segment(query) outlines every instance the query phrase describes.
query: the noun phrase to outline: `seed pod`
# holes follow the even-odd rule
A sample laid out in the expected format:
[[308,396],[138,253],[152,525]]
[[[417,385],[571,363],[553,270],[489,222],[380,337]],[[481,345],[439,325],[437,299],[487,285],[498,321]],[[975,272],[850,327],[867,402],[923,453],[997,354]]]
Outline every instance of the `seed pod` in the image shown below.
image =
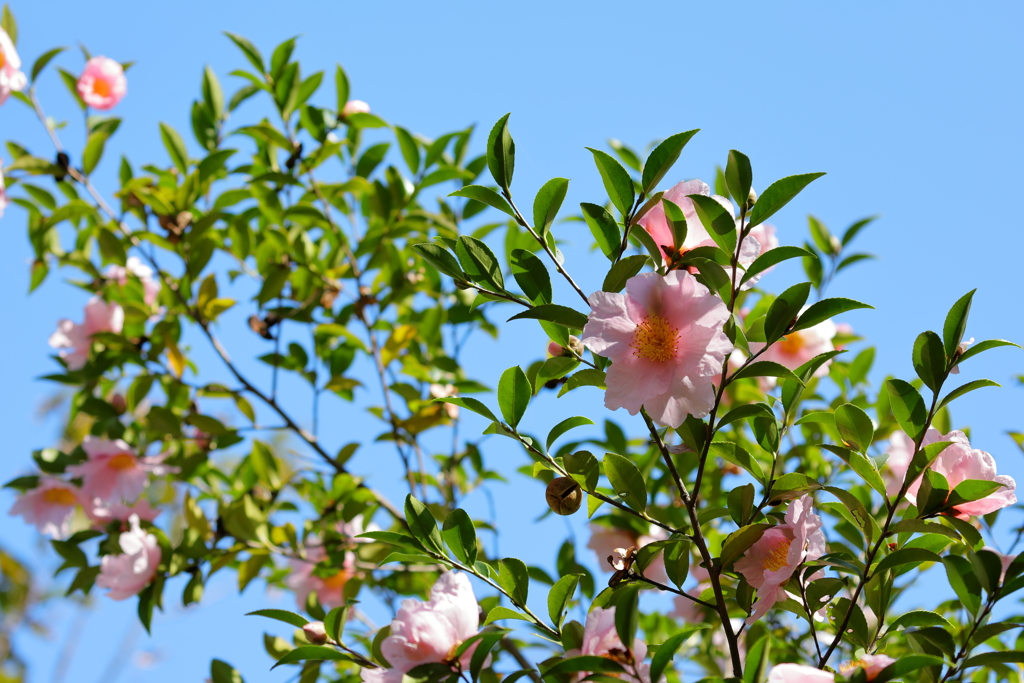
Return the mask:
[[574,479],[567,477],[561,477],[551,480],[546,489],[546,501],[552,511],[560,515],[570,515],[576,512],[581,506],[583,494],[579,485]]

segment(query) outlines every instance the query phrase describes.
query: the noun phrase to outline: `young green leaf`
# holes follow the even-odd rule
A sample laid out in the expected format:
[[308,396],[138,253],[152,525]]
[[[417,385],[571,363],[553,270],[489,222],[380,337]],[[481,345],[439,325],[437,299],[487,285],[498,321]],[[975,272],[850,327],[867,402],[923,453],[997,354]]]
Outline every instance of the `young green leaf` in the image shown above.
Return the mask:
[[700,129],[693,130],[673,135],[659,143],[652,151],[644,164],[641,185],[645,194],[650,194],[674,164],[677,160],[686,144]]
[[620,246],[621,234],[619,227],[614,218],[604,207],[595,204],[581,203],[580,206],[585,220],[598,246],[608,259],[614,259]]
[[730,150],[725,171],[726,182],[733,199],[742,207],[748,200],[752,183],[752,170],[749,158],[736,150]]
[[494,180],[501,188],[508,192],[513,178],[515,155],[515,145],[508,128],[508,120],[511,114],[505,114],[493,127],[489,135],[486,153],[487,165]]
[[552,587],[549,592],[547,601],[549,616],[556,628],[560,628],[564,620],[566,608],[573,596],[581,578],[582,574],[572,574],[560,578]]
[[449,194],[448,196],[463,197],[483,203],[497,209],[510,216],[515,217],[515,212],[504,198],[492,189],[478,185],[468,185]]
[[913,350],[913,364],[918,377],[934,392],[938,391],[943,381],[946,372],[947,360],[942,341],[937,334],[931,331],[927,331],[920,334],[916,339]]
[[607,274],[602,285],[602,291],[609,292],[619,292],[624,289],[628,280],[636,275],[643,269],[647,262],[649,257],[644,255],[631,255],[620,260],[613,265]]
[[553,178],[543,185],[535,197],[533,208],[534,228],[541,236],[545,236],[550,228],[566,195],[569,183],[569,179],[561,178]]
[[907,382],[897,379],[888,379],[886,383],[886,388],[889,395],[891,407],[895,418],[904,432],[916,441],[923,435],[928,410],[923,399],[917,390]]
[[647,491],[644,477],[634,463],[623,456],[607,452],[603,460],[605,474],[617,495],[630,507],[639,512],[645,512],[647,503]]
[[607,193],[613,204],[619,211],[622,216],[627,216],[632,208],[635,197],[635,190],[633,181],[628,172],[612,157],[603,151],[587,148],[592,153]]
[[792,331],[796,331],[809,328],[842,313],[857,309],[873,309],[874,307],[851,299],[841,298],[827,298],[810,305],[800,316]]
[[957,351],[965,332],[973,297],[976,290],[971,290],[957,301],[950,309],[944,322],[943,331],[943,343],[945,352],[948,357],[952,358]]
[[590,418],[579,416],[574,416],[561,421],[550,430],[546,440],[546,449],[550,450],[553,443],[561,436],[572,429],[582,426],[595,424]]
[[523,249],[514,249],[511,253],[510,264],[513,276],[528,299],[536,304],[552,303],[552,289],[550,275],[542,260],[532,253]]
[[506,422],[512,429],[516,428],[526,411],[533,392],[528,378],[519,366],[512,366],[503,373],[499,381],[497,395],[500,410]]
[[774,182],[762,192],[749,215],[748,229],[763,222],[773,215],[790,201],[811,182],[826,174],[824,173],[812,173],[786,177]]
[[497,581],[517,606],[526,606],[529,588],[529,579],[527,567],[523,561],[516,558],[506,558],[498,561],[498,574]]

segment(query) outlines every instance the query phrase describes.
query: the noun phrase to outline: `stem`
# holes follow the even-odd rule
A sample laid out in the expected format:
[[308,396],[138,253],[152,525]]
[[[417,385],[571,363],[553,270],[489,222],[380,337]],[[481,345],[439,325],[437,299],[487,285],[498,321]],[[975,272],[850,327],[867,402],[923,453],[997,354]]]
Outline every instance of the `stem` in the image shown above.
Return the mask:
[[636,574],[636,579],[654,586],[663,591],[670,592],[690,600],[696,603],[713,610],[717,610],[717,606],[702,600],[681,590],[676,589],[656,581],[640,574]]
[[815,628],[813,615],[809,607],[807,600],[804,580],[801,578],[798,582],[800,589],[801,600],[808,620],[810,635],[814,643],[815,649],[819,659],[823,656],[822,655]]
[[964,640],[963,644],[953,660],[953,662],[938,683],[943,683],[957,672],[960,662],[972,649],[969,645],[970,641],[983,621],[987,618],[999,597],[999,590],[997,589],[990,593],[985,605],[983,609],[974,620],[971,628]]
[[624,234],[617,255],[613,262],[613,266],[622,258],[628,246],[628,239],[633,225],[635,214],[643,202],[646,198],[645,192],[641,192],[628,215],[624,216]]

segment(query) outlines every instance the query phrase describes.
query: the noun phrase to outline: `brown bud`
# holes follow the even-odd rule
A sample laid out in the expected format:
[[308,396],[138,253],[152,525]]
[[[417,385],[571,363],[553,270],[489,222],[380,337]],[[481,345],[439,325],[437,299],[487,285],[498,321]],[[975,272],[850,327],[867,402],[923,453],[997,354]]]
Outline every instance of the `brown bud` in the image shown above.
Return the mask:
[[329,287],[322,292],[320,299],[320,303],[323,308],[328,309],[332,309],[335,301],[339,293],[338,289],[334,287]]
[[326,643],[328,639],[324,623],[320,621],[308,622],[303,627],[303,632],[305,637],[311,644],[318,645],[322,645]]
[[560,515],[570,515],[576,512],[581,506],[583,494],[579,485],[574,479],[567,477],[559,477],[552,480],[546,488],[546,501],[552,511]]
[[123,414],[127,408],[126,401],[123,395],[119,394],[115,394],[110,398],[109,402],[114,411],[119,415]]
[[258,334],[265,339],[272,340],[273,336],[269,331],[268,323],[255,314],[248,319],[249,326],[252,331]]

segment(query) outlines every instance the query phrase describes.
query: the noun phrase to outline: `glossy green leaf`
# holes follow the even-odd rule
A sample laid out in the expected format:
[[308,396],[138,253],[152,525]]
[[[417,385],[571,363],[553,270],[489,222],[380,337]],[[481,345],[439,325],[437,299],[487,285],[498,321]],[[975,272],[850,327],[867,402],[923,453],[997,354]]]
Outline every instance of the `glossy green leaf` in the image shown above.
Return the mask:
[[462,197],[478,201],[497,209],[510,216],[515,218],[515,213],[507,201],[500,195],[492,189],[478,185],[468,185],[447,195],[449,196]]
[[757,377],[774,377],[793,380],[803,385],[803,382],[790,369],[778,363],[771,361],[756,361],[744,367],[733,376],[733,379],[737,379]]
[[995,348],[1003,346],[1012,346],[1017,348],[1021,348],[1019,345],[1009,341],[996,339],[998,340],[988,340],[980,342],[971,346],[962,354],[958,357],[958,362],[962,362],[982,352]]
[[624,258],[615,263],[611,268],[606,276],[602,285],[602,291],[615,293],[620,292],[624,289],[628,280],[640,273],[647,263],[649,258],[644,255],[633,255]]
[[511,253],[510,264],[513,276],[528,299],[536,304],[552,303],[552,288],[550,275],[543,261],[531,252],[523,249],[514,249]]
[[700,129],[693,130],[673,135],[659,143],[651,152],[644,164],[641,184],[645,194],[650,194],[678,159],[684,147]]
[[569,183],[569,179],[561,178],[553,178],[540,188],[535,198],[533,208],[534,229],[542,236],[546,235],[551,226],[566,195]]
[[987,387],[1000,387],[1001,385],[989,379],[982,379],[969,382],[953,390],[941,399],[937,406],[937,410],[941,410],[945,406],[954,400],[974,390]]
[[923,435],[928,414],[928,410],[922,397],[914,387],[905,381],[897,379],[890,379],[885,382],[893,413],[902,430],[916,441]]
[[428,243],[412,244],[412,249],[418,253],[434,267],[439,271],[455,279],[463,279],[467,276],[462,270],[454,256],[446,249],[436,244]]
[[827,298],[811,304],[800,316],[792,330],[796,331],[806,329],[830,319],[835,316],[856,309],[873,309],[874,307],[851,299],[839,298]]
[[452,404],[464,408],[489,419],[494,422],[498,422],[497,418],[494,414],[488,407],[478,400],[470,397],[447,397],[443,398],[434,399],[434,401]]
[[741,284],[744,284],[756,276],[762,273],[768,269],[786,260],[809,256],[810,252],[802,248],[790,246],[780,246],[764,252],[755,259],[755,261],[748,266],[741,279]]
[[509,321],[521,319],[536,319],[556,323],[577,330],[582,330],[588,321],[586,315],[568,307],[556,304],[541,304],[511,317]]
[[505,114],[493,127],[488,138],[486,154],[487,164],[492,177],[497,184],[507,192],[512,182],[515,158],[515,145],[508,128],[508,120],[511,114]]
[[30,79],[33,83],[38,76],[49,63],[51,60],[68,48],[63,47],[60,47],[49,50],[36,59],[32,67]]
[[553,585],[548,594],[547,602],[549,617],[556,628],[560,628],[565,617],[565,611],[576,590],[582,575],[578,574],[573,574],[562,577]]
[[973,297],[977,290],[971,290],[957,301],[950,309],[944,322],[942,339],[945,352],[948,357],[952,358],[957,351],[965,332]]
[[752,183],[752,170],[749,158],[736,150],[730,150],[728,156],[725,172],[725,177],[728,188],[734,200],[742,207],[748,200]]
[[621,234],[619,227],[614,218],[604,207],[595,204],[581,203],[580,206],[585,220],[599,248],[610,259],[614,259],[618,252],[620,246]]
[[607,193],[613,204],[619,211],[622,216],[627,216],[632,208],[635,197],[635,190],[633,181],[628,172],[612,157],[603,151],[587,148],[592,154]]
[[410,494],[405,498],[405,511],[406,521],[413,536],[428,549],[443,555],[442,538],[435,519],[432,514],[421,501]]
[[529,579],[527,567],[523,561],[516,558],[506,558],[498,561],[498,583],[518,606],[526,606],[529,588]]
[[946,371],[946,365],[947,361],[942,341],[935,332],[927,331],[920,334],[916,339],[913,350],[913,364],[918,377],[933,391],[938,391],[943,381]]
[[486,285],[499,292],[504,290],[504,280],[500,264],[494,254],[486,244],[479,240],[470,236],[464,235],[458,238],[456,245],[456,255],[462,268],[473,281]]
[[731,255],[735,252],[738,239],[735,220],[731,212],[721,205],[718,201],[711,197],[696,194],[689,196],[694,206],[697,215],[708,234],[724,252]]
[[310,621],[298,614],[278,609],[263,609],[255,611],[246,614],[246,616],[260,616],[284,622],[301,629]]
[[631,508],[639,512],[645,512],[647,503],[647,492],[645,480],[637,466],[630,460],[620,455],[607,453],[603,460],[604,472],[617,495]]
[[546,440],[546,449],[550,450],[551,447],[558,438],[570,430],[582,426],[596,424],[589,418],[581,416],[566,418],[560,422],[551,429]]
[[176,130],[167,124],[161,122],[160,127],[162,140],[175,166],[183,176],[188,175],[188,153],[184,142],[180,135]]
[[767,344],[772,344],[784,335],[798,316],[809,295],[811,287],[811,283],[800,283],[789,288],[776,297],[765,316],[764,332]]
[[874,429],[871,419],[862,409],[855,405],[847,403],[836,408],[834,415],[836,425],[844,441],[861,453],[865,453],[873,441]]
[[460,508],[456,508],[446,517],[442,527],[442,538],[453,554],[459,561],[470,566],[475,565],[478,553],[476,532],[472,520],[466,512]]
[[749,215],[748,227],[752,227],[762,223],[788,203],[809,184],[816,179],[826,174],[824,173],[812,173],[791,176],[783,178],[773,183],[762,192]]
[[506,422],[512,429],[516,428],[526,411],[533,393],[529,379],[519,366],[514,366],[507,369],[502,375],[499,381],[497,395],[500,410]]
[[337,649],[325,646],[309,645],[304,645],[291,650],[278,660],[271,669],[287,664],[310,660],[321,661],[336,661],[356,662],[360,661],[348,654]]

